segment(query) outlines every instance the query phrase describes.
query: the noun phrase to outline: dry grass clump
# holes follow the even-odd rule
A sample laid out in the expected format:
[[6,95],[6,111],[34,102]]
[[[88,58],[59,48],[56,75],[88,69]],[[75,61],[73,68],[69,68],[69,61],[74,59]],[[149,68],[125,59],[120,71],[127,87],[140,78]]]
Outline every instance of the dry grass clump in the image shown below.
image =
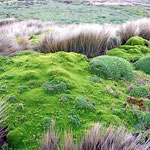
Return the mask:
[[18,19],[13,18],[10,18],[6,19],[0,20],[0,27],[4,25],[7,25],[12,24],[18,21],[16,20]]
[[[139,36],[148,40],[150,40],[150,19],[144,18],[145,19],[140,19],[136,21],[129,21],[126,23],[118,25],[104,24],[103,25],[97,24],[84,24],[62,25],[56,24],[52,22],[45,22],[34,20],[23,21],[17,22],[17,20],[13,19],[0,20],[0,37],[3,38],[4,36],[11,43],[12,39],[10,36],[14,39],[21,37],[22,39],[21,46],[18,42],[19,47],[19,51],[27,49],[33,49],[37,51],[45,53],[61,51],[82,53],[89,57],[93,57],[105,54],[107,49],[109,50],[113,48],[117,47],[123,44],[125,44],[128,39],[134,36]],[[27,39],[28,35],[38,35],[42,33],[43,37],[39,43],[36,47],[32,47],[29,43]],[[0,54],[6,56],[12,56],[7,51],[14,51],[13,55],[16,55],[18,52],[18,46],[16,49],[12,45],[13,49],[9,50],[4,48],[3,53]],[[8,44],[4,47],[10,47],[8,41]],[[0,41],[0,45],[3,45],[3,42]]]
[[121,45],[123,45],[127,42],[126,41],[132,37],[136,36],[137,34],[137,28],[136,24],[133,23],[133,22],[129,22],[126,24],[124,24],[119,27],[120,28],[118,32],[118,34],[121,40]]
[[42,140],[41,149],[42,150],[57,150],[58,148],[58,142],[59,136],[56,132],[55,134],[54,127],[52,127],[50,131],[49,129],[46,134],[44,136]]
[[106,48],[107,44],[107,41],[109,37],[109,33],[104,26],[94,24],[92,25],[85,24],[83,25],[69,26],[65,28],[64,29],[64,30],[54,32],[44,35],[40,44],[40,51],[46,53],[61,51],[71,52],[75,52],[84,54],[88,57],[93,57],[106,54],[105,53]]
[[19,50],[19,46],[17,42],[14,38],[15,37],[6,36],[8,35],[2,35],[4,36],[0,36],[0,55],[8,57],[6,56],[12,56],[16,55]]
[[54,131],[54,128],[51,128],[51,130],[47,132],[47,133],[43,138],[40,150],[83,150],[148,150],[150,147],[150,141],[146,141],[145,144],[142,145],[138,143],[138,138],[127,132],[123,127],[119,127],[118,129],[112,128],[112,126],[106,129],[107,128],[102,127],[101,128],[99,124],[96,124],[90,131],[89,133],[88,131],[78,144],[73,142],[73,136],[69,134],[65,134],[64,143],[62,146],[59,142],[59,139],[57,135]]
[[7,132],[6,131],[7,127],[3,127],[2,124],[8,117],[8,112],[10,108],[10,106],[4,101],[0,101],[0,142],[1,142],[2,144],[3,142],[2,143],[1,141],[3,141],[3,138],[6,136]]
[[18,41],[19,47],[20,45],[21,50],[27,50],[32,49],[31,43],[29,42],[29,38],[26,36],[22,36],[24,37],[20,37]]
[[[3,20],[0,20],[0,55],[4,56],[8,56],[8,57],[16,55],[18,52],[24,50],[29,49],[33,49],[28,39],[28,36],[31,35],[37,35],[42,34],[50,30],[56,26],[56,24],[51,22],[47,22],[45,23],[41,21],[31,20],[18,22],[14,19],[7,19]],[[18,39],[19,37],[19,41]]]

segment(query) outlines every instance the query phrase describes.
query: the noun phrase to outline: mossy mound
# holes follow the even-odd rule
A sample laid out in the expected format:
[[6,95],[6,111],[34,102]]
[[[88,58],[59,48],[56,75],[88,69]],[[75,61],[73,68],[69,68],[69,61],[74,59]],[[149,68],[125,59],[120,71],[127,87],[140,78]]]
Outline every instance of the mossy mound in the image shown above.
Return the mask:
[[150,47],[150,42],[146,40],[141,37],[136,36],[131,38],[126,42],[125,46],[126,45],[130,45],[133,46],[138,45],[143,46]]
[[91,72],[102,77],[105,76],[103,77],[115,79],[121,79],[119,80],[124,79],[130,81],[133,79],[133,75],[132,68],[129,62],[124,59],[113,56],[99,56],[95,58],[91,61],[90,66],[90,68]]
[[136,70],[141,70],[145,72],[146,73],[150,74],[150,56],[148,56],[143,58],[142,58],[138,61],[135,63],[135,66]]
[[138,86],[140,87],[136,87],[129,91],[129,93],[128,93],[130,96],[139,97],[139,98],[148,96],[150,93],[150,89],[148,87],[142,86]]
[[140,37],[136,36],[137,37],[133,37],[128,40],[125,45],[123,45],[117,48],[115,48],[111,50],[107,51],[107,55],[111,56],[115,56],[123,58],[127,59],[126,60],[134,62],[134,61],[138,60],[143,57],[148,56],[150,55],[150,42]]
[[[95,123],[99,122],[107,124],[113,123],[116,125],[124,124],[129,130],[135,130],[134,126],[137,124],[137,119],[131,111],[124,106],[126,102],[126,88],[122,86],[121,80],[110,80],[104,79],[99,82],[99,78],[95,76],[98,80],[97,82],[93,82],[90,78],[94,75],[89,70],[90,64],[86,60],[84,55],[75,53],[57,52],[59,53],[42,54],[30,51],[20,52],[20,55],[10,58],[0,57],[0,65],[3,69],[0,73],[0,96],[2,100],[5,100],[12,105],[9,117],[5,123],[8,127],[8,144],[16,150],[25,149],[37,150],[44,131],[51,123],[55,123],[56,129],[61,129],[60,136],[64,133],[64,130],[72,129],[73,134],[78,135],[78,139],[85,132],[85,128],[88,128]],[[115,61],[111,67],[116,67],[115,63],[119,64],[118,67],[111,71],[119,71],[119,75],[113,74],[119,78],[123,76],[127,79],[132,79],[132,71],[130,65],[124,59],[117,58],[111,57],[111,60],[109,61],[110,56],[106,57],[102,57],[108,66],[113,59]],[[115,87],[115,89],[123,92],[119,98],[113,96],[105,91],[106,86]],[[114,110],[119,110],[116,114]],[[96,61],[99,61],[97,57]]]

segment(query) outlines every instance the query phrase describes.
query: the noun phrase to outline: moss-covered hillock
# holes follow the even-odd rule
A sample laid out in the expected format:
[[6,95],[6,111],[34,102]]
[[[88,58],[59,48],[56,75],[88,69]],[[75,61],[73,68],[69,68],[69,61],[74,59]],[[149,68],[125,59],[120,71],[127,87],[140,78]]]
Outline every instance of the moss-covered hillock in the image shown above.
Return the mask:
[[145,72],[146,73],[150,74],[150,56],[148,56],[143,58],[142,58],[138,61],[135,63],[135,66],[136,70],[141,70]]
[[117,58],[119,57],[109,56],[99,56],[95,58],[91,61],[90,66],[90,71],[93,73],[102,77],[110,78],[115,79],[121,79],[119,80],[124,79],[130,81],[133,79],[133,75],[132,68],[129,62],[128,63],[125,59]]
[[144,86],[138,86],[140,87],[136,87],[129,91],[128,93],[130,96],[139,97],[140,98],[141,97],[145,97],[149,95],[150,95],[150,89],[148,87]]
[[[132,75],[133,75],[131,65],[125,60],[120,58],[108,56],[103,56],[102,59],[106,64],[105,65],[111,70],[107,76],[111,75],[111,80],[107,80],[106,78],[102,79],[98,76],[90,72],[90,66],[94,61],[98,61],[101,57],[96,58],[91,61],[91,64],[86,60],[84,55],[75,53],[58,52],[56,53],[42,54],[31,51],[24,51],[17,56],[10,58],[0,57],[0,65],[3,69],[0,73],[0,100],[5,100],[12,105],[9,117],[3,124],[8,126],[8,135],[7,135],[9,146],[17,150],[28,149],[37,150],[43,133],[51,124],[55,124],[56,129],[61,129],[60,136],[62,136],[65,130],[72,129],[73,135],[77,135],[77,141],[85,131],[85,128],[88,129],[94,124],[98,122],[103,123],[107,125],[111,124],[118,126],[121,124],[125,125],[129,130],[134,131],[136,130],[136,126],[138,122],[137,117],[134,115],[130,106],[126,105],[127,87],[123,86],[124,82],[131,83]],[[110,93],[105,89],[109,86],[115,93],[115,95]],[[125,80],[115,80],[113,78],[118,79],[127,79]]]
[[129,61],[133,62],[140,59],[141,58],[146,56],[150,56],[150,42],[140,37],[136,36],[137,37],[133,37],[128,40],[125,45],[123,45],[117,48],[115,48],[111,50],[107,51],[107,54],[110,56],[115,56],[119,57],[124,58]]

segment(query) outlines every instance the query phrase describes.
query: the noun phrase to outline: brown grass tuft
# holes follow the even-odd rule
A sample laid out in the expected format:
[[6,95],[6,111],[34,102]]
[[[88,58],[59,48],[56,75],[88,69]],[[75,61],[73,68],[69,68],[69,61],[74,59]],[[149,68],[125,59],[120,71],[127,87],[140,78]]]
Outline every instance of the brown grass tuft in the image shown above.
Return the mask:
[[[54,149],[50,149],[54,144],[55,149],[56,150],[98,150],[149,150],[150,146],[150,141],[146,140],[145,144],[142,145],[138,143],[138,138],[135,136],[134,136],[125,130],[125,128],[121,127],[117,128],[119,129],[112,128],[112,126],[111,126],[108,128],[100,127],[99,123],[98,125],[97,123],[89,132],[85,134],[85,135],[78,144],[73,142],[73,136],[69,134],[65,134],[65,138],[64,140],[65,142],[66,143],[61,146],[58,147],[58,138],[54,138],[56,137],[55,134],[46,134],[45,136],[47,140],[42,141],[42,145],[46,145],[48,143],[45,141],[48,141],[52,139],[56,139],[56,141],[50,142],[51,145],[48,144],[46,148],[44,149],[42,148],[43,146],[42,147],[41,145],[41,150],[55,150]],[[54,132],[53,127],[52,129],[53,131],[51,132]]]
[[17,19],[13,18],[8,18],[10,19],[6,19],[0,20],[0,27],[5,25],[9,25],[14,23],[17,22]]
[[55,134],[54,127],[52,126],[50,130],[48,130],[46,134],[44,136],[42,140],[41,148],[39,149],[44,150],[58,150],[58,142],[59,136],[56,132]]
[[88,57],[93,57],[106,54],[105,53],[105,52],[107,45],[107,41],[109,37],[109,35],[108,31],[105,30],[103,26],[95,25],[80,25],[73,28],[72,27],[68,28],[63,28],[65,29],[58,32],[53,32],[45,35],[42,40],[40,44],[40,52],[48,53],[53,52],[64,51],[69,52],[73,52],[85,54]]
[[0,55],[3,56],[7,56],[8,57],[13,56],[17,54],[19,50],[19,46],[17,42],[13,37],[9,37],[5,35],[4,35],[0,37]]
[[[56,24],[52,22],[45,22],[34,20],[30,20],[17,22],[15,19],[0,20],[0,55],[7,56],[11,56],[16,55],[19,51],[33,48],[30,44],[27,39],[29,35],[36,35],[43,34],[43,38],[40,40],[39,44],[33,49],[42,53],[51,53],[61,51],[81,53],[89,57],[93,57],[106,54],[106,51],[119,46],[126,43],[128,39],[134,36],[139,36],[144,38],[150,41],[150,19],[144,18],[145,19],[140,19],[136,21],[129,21],[126,23],[118,25],[104,24],[103,25],[97,24],[84,24],[62,25]],[[19,45],[19,49],[14,39],[21,38]],[[4,50],[1,50],[2,45],[4,45]],[[2,40],[5,34],[5,43],[3,39]],[[11,41],[10,43],[6,41]]]

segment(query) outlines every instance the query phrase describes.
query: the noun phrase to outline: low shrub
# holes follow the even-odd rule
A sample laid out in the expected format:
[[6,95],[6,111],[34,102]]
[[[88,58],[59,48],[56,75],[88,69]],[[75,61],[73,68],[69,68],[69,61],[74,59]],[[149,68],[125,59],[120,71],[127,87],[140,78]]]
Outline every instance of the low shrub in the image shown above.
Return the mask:
[[146,112],[138,110],[137,110],[133,112],[137,117],[138,121],[138,125],[137,123],[136,128],[138,130],[142,130],[149,129],[150,127],[150,112]]
[[76,107],[79,109],[85,109],[91,111],[95,110],[95,108],[93,104],[84,97],[82,96],[80,96],[76,98],[75,103]]
[[142,58],[135,63],[135,69],[137,70],[141,70],[148,74],[150,74],[150,56],[148,56],[143,58]]
[[52,119],[47,117],[43,119],[43,126],[46,130],[47,129],[52,125]]
[[71,87],[67,84],[63,82],[58,82],[55,80],[50,81],[52,82],[46,83],[43,85],[45,88],[46,93],[54,93],[52,94],[60,93],[70,88]]
[[144,99],[143,105],[144,104],[146,106],[148,111],[150,111],[150,100],[148,99]]
[[139,97],[139,98],[148,96],[150,93],[150,89],[148,87],[142,86],[138,86],[140,87],[136,87],[129,91],[128,93],[130,96]]
[[74,116],[68,116],[70,122],[77,128],[79,127],[81,123],[80,122],[79,117],[76,115],[72,115]]
[[69,100],[73,100],[74,98],[69,95],[65,94],[63,94],[59,96],[60,100],[63,102],[65,102]]
[[133,75],[132,68],[129,62],[128,62],[124,59],[113,56],[99,56],[95,58],[90,62],[90,69],[91,73],[93,73],[99,76],[100,76],[113,79],[125,79],[129,81],[131,81],[133,79]]

